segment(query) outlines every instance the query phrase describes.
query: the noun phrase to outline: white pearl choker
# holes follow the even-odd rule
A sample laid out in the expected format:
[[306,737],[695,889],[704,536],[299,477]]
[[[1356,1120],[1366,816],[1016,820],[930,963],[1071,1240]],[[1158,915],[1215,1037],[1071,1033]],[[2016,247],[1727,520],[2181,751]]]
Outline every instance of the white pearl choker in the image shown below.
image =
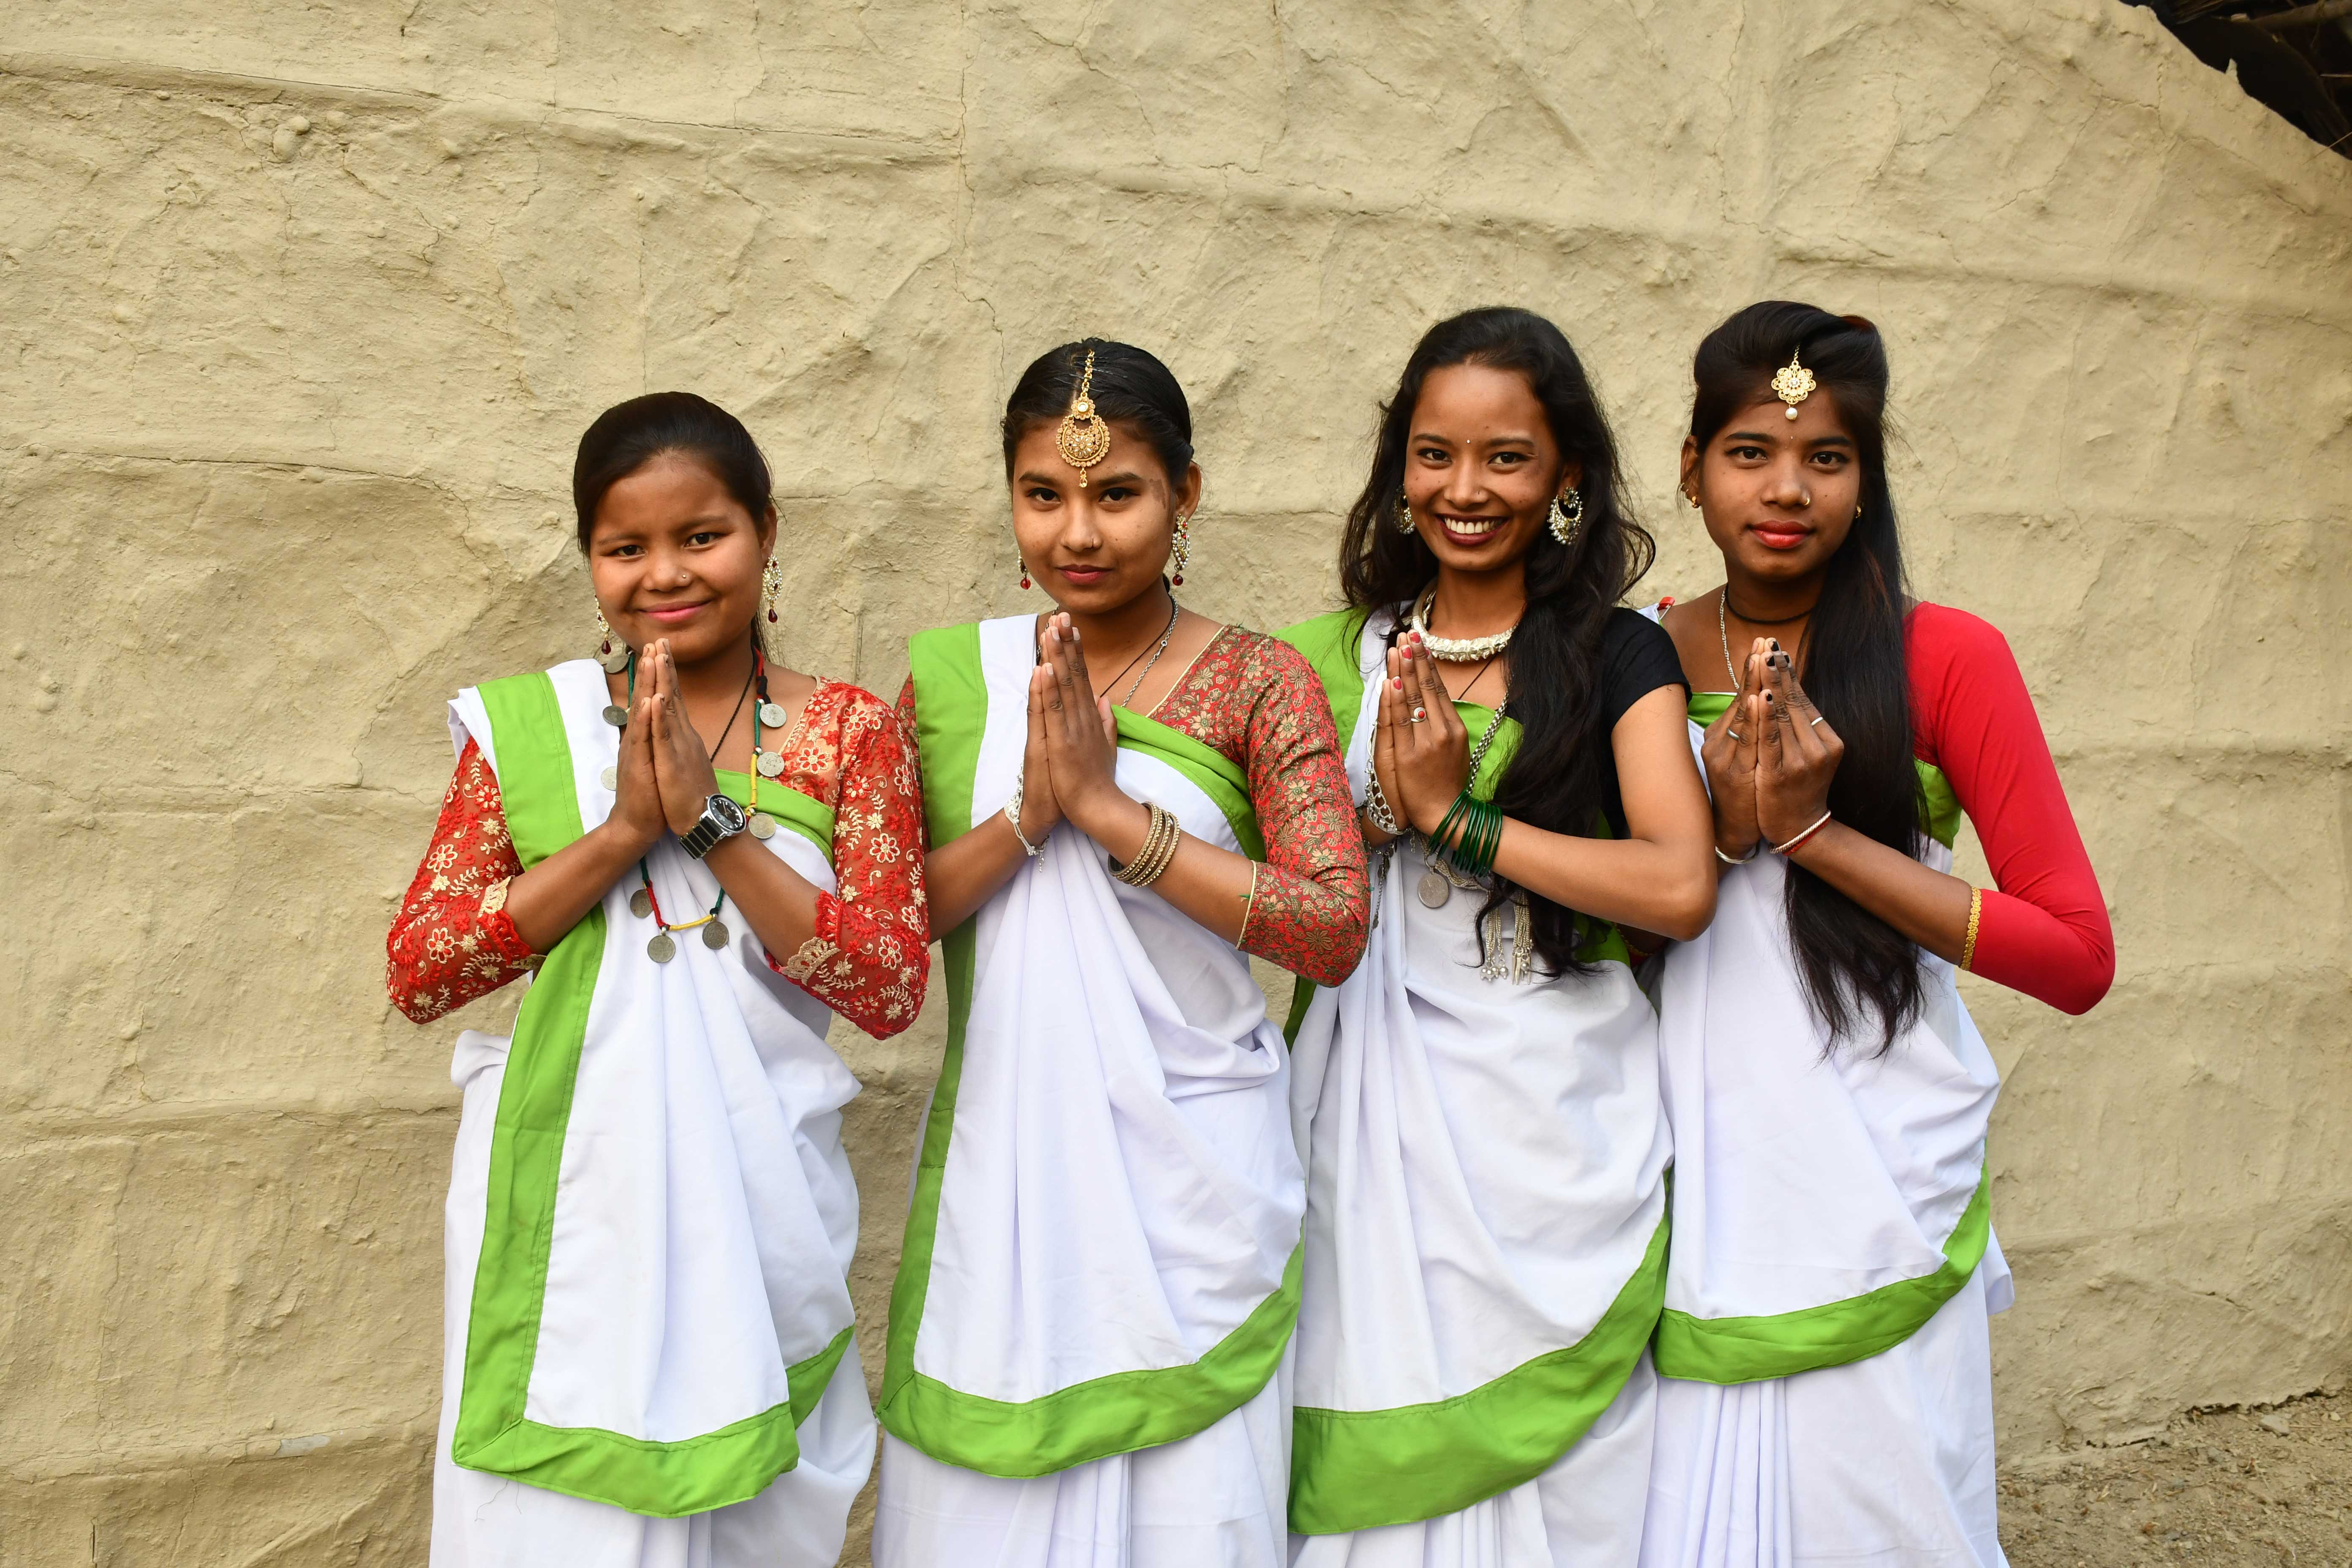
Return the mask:
[[1486,660],[1497,656],[1508,647],[1517,626],[1488,636],[1459,639],[1436,637],[1429,632],[1425,620],[1433,605],[1437,584],[1433,582],[1415,601],[1408,623],[1431,658],[1441,661],[1459,663]]

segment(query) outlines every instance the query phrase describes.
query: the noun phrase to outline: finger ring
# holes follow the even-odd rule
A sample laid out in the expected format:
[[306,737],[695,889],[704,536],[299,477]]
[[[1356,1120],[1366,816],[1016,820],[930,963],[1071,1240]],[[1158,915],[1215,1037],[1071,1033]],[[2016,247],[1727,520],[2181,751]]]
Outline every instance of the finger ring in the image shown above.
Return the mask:
[[1727,736],[1736,742],[1744,742],[1744,737],[1735,731],[1731,731],[1727,729],[1726,732]]
[[1809,721],[1809,727],[1814,727],[1825,721],[1825,715],[1817,716]]
[[1427,713],[1424,708],[1417,706],[1411,711],[1408,721],[1415,724],[1424,721],[1427,717]]

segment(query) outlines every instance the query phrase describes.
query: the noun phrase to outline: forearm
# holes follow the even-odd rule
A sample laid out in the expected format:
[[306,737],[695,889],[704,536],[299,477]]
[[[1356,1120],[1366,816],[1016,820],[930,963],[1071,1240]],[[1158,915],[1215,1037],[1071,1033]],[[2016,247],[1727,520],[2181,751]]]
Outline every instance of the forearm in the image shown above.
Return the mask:
[[730,837],[712,848],[703,859],[750,929],[770,953],[786,957],[799,951],[816,932],[819,893],[816,888],[774,853],[746,833]]
[[1704,841],[1594,838],[1552,832],[1507,817],[1495,859],[1495,871],[1530,892],[1593,918],[1683,941],[1696,936],[1712,918],[1717,889]]
[[1971,901],[1970,884],[1942,873],[1833,819],[1788,856],[1907,939],[1939,957],[1958,963],[1963,953]]
[[519,933],[535,952],[549,953],[633,867],[649,847],[634,842],[610,819],[511,880],[504,908]]
[[[1229,942],[1238,943],[1248,913],[1254,872],[1249,859],[1187,835],[1181,840],[1171,861],[1149,888],[1200,925]],[[1121,794],[1087,810],[1086,832],[1121,867],[1129,864],[1146,845],[1151,819],[1147,806]]]
[[1028,858],[1006,816],[1000,811],[979,826],[929,852],[924,860],[930,935],[935,942],[960,927],[1006,883]]

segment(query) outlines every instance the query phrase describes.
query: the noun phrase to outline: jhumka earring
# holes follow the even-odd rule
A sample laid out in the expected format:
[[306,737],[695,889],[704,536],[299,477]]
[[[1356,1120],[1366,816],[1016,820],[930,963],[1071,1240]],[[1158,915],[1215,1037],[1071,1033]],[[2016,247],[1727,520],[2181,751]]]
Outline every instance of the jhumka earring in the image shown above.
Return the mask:
[[1578,489],[1571,487],[1566,493],[1566,507],[1564,510],[1561,497],[1555,496],[1550,503],[1549,514],[1549,529],[1554,538],[1564,546],[1573,546],[1580,533],[1584,516],[1584,505]]
[[1068,409],[1056,429],[1055,442],[1058,452],[1068,465],[1079,471],[1079,488],[1087,488],[1087,469],[1100,462],[1108,454],[1111,437],[1107,424],[1096,411],[1090,395],[1094,352],[1088,349],[1081,379]]
[[601,665],[609,671],[616,672],[628,665],[634,653],[625,646],[616,650],[614,634],[599,603],[596,609],[596,628],[600,640],[597,658]]
[[782,585],[782,577],[780,563],[772,554],[767,560],[763,573],[762,592],[767,621],[774,625],[779,619],[776,605]]
[[1190,558],[1189,515],[1180,514],[1175,521],[1172,553],[1173,573],[1172,585],[1181,586],[1184,581],[1184,571]]
[[1029,590],[1033,585],[1030,574],[1024,557],[1016,551],[1016,563],[1019,569],[1019,585],[1024,590]]
[[1800,363],[1801,351],[1792,351],[1792,358],[1789,364],[1774,374],[1769,388],[1777,397],[1787,405],[1785,412],[1787,420],[1793,421],[1799,417],[1799,406],[1815,391],[1817,383],[1813,374]]
[[1398,526],[1401,531],[1410,534],[1417,531],[1416,524],[1410,508],[1409,495],[1401,489],[1398,504]]

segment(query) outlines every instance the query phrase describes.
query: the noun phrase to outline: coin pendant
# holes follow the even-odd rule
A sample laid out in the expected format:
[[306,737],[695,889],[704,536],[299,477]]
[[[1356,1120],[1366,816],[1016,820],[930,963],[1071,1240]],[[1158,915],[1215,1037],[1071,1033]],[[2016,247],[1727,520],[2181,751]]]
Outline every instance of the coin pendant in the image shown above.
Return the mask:
[[649,959],[657,963],[667,963],[676,956],[677,946],[671,936],[666,931],[660,931],[649,940],[646,949]]
[[758,754],[757,763],[758,771],[762,776],[773,778],[781,774],[783,770],[783,761],[779,753],[763,751]]
[[752,814],[749,822],[749,831],[755,838],[764,841],[772,838],[776,831],[776,824],[773,818],[764,812]]
[[730,941],[730,934],[723,921],[713,920],[703,928],[703,942],[707,948],[719,950],[726,948]]
[[615,729],[625,727],[628,716],[626,710],[618,705],[607,705],[603,711],[604,721]]
[[782,728],[786,722],[786,712],[781,705],[772,701],[764,701],[759,707],[759,717],[761,724],[768,728]]
[[1448,902],[1453,889],[1451,882],[1440,870],[1433,868],[1424,871],[1418,883],[1418,893],[1422,902],[1433,910],[1442,908]]
[[612,653],[600,656],[599,662],[608,673],[618,673],[628,668],[632,656],[631,651],[625,647],[614,649]]
[[603,769],[599,776],[602,787],[607,791],[616,791],[617,782],[617,767],[609,765]]
[[651,917],[652,912],[652,898],[649,890],[642,887],[630,894],[629,908],[633,915],[640,919]]

